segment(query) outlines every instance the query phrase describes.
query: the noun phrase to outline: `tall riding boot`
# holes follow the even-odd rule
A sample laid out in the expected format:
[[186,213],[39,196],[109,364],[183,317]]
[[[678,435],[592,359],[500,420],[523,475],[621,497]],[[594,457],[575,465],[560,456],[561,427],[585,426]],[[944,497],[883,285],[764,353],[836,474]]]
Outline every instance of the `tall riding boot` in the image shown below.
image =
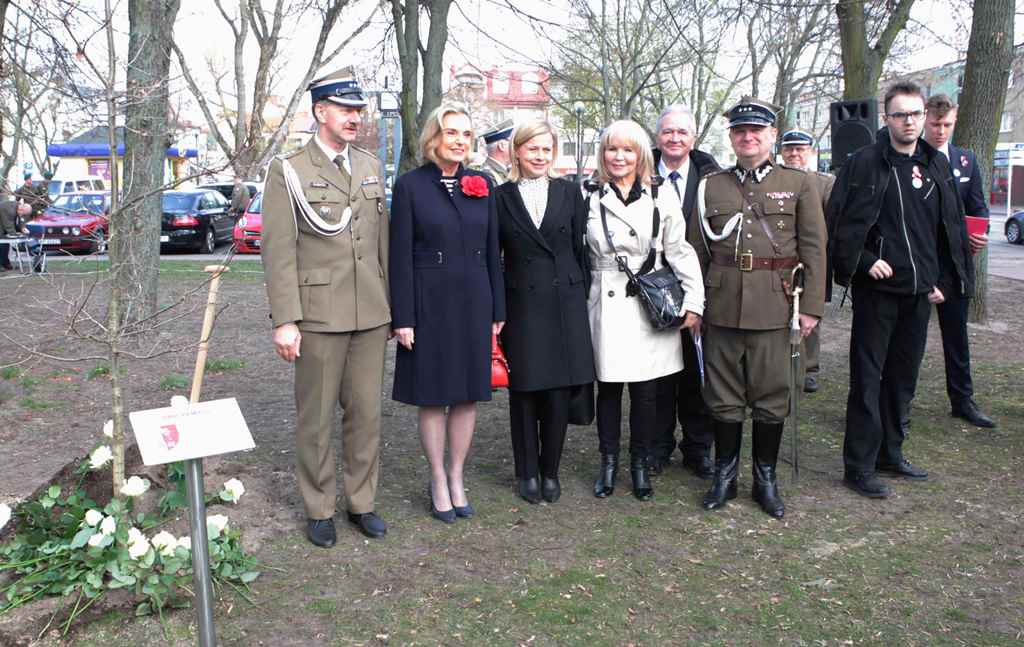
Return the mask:
[[653,488],[650,480],[646,455],[631,454],[630,468],[633,488],[633,494],[636,499],[643,501],[650,500],[653,496]]
[[752,470],[754,481],[752,492],[752,497],[768,515],[778,519],[784,518],[785,507],[778,491],[776,468],[783,430],[783,423],[769,423],[754,421],[753,426]]
[[601,470],[593,488],[594,497],[605,498],[613,494],[617,477],[619,460],[619,456],[616,452],[615,454],[601,454]]
[[715,466],[712,485],[704,497],[702,504],[705,509],[712,510],[722,507],[729,500],[737,497],[737,475],[742,435],[742,422],[723,422],[715,420],[713,424],[715,443]]

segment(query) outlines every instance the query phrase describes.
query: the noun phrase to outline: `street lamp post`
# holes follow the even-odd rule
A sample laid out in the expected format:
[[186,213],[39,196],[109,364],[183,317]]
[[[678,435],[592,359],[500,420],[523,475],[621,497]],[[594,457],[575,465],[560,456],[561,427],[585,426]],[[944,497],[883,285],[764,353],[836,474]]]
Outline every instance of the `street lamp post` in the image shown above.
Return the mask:
[[576,149],[577,175],[577,183],[582,185],[583,179],[583,135],[582,118],[584,110],[584,104],[577,100],[574,104],[574,111],[576,118]]

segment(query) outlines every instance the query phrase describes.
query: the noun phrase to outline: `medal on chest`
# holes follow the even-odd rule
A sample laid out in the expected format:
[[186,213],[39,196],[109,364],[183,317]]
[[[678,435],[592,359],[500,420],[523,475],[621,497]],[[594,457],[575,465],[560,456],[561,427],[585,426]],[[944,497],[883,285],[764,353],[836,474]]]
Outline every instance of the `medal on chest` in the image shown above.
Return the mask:
[[916,189],[921,189],[923,185],[922,173],[919,166],[915,165],[912,168],[912,178],[911,182],[912,186]]

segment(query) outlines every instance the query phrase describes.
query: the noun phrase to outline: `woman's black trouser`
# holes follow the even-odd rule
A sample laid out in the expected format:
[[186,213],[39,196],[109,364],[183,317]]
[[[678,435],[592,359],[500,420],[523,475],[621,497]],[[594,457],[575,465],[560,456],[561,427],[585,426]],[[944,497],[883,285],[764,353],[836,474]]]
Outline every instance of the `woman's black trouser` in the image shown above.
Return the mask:
[[568,422],[569,403],[571,387],[535,391],[509,391],[511,434],[514,456],[516,479],[527,479],[542,476],[549,478],[557,478]]
[[[630,402],[630,453],[634,456],[646,457],[649,453],[655,431],[658,379],[628,383]],[[620,450],[623,382],[599,382],[597,400],[597,425],[599,440],[600,454],[618,454]]]

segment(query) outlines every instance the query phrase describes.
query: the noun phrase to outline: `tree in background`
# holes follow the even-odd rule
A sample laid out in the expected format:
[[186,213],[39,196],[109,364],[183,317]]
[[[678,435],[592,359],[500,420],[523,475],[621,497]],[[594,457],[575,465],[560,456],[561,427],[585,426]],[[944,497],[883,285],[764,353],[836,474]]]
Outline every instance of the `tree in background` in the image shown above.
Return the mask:
[[[972,150],[976,155],[982,178],[982,184],[987,203],[989,197],[993,156],[998,135],[1007,89],[1008,74],[1012,73],[1014,21],[1014,0],[975,0],[964,77],[963,89],[960,95],[957,125],[954,135],[956,145]],[[987,267],[988,253],[987,249],[975,257],[977,273],[974,297],[971,302],[971,317],[973,321],[984,322],[987,318]]]
[[[452,0],[390,0],[390,5],[402,79],[399,101],[399,108],[402,125],[402,149],[398,172],[402,173],[418,166],[419,145],[418,140],[424,122],[429,113],[440,105],[444,72],[443,58],[448,39],[447,19]],[[420,31],[421,10],[427,17],[427,35],[425,43]]]
[[[843,99],[848,100],[864,99],[875,96],[885,62],[899,33],[906,27],[914,0],[842,0],[836,4],[840,40],[844,82]],[[873,33],[877,33],[874,46],[869,41]]]

